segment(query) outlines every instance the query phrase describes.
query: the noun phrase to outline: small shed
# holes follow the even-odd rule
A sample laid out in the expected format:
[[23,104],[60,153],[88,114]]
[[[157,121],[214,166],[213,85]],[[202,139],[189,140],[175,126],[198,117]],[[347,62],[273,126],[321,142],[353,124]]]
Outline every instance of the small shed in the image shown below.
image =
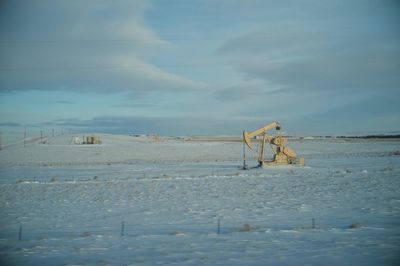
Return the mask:
[[92,135],[94,136],[87,136],[86,138],[86,142],[84,143],[89,144],[102,144],[102,142],[100,138],[101,137],[96,136]]

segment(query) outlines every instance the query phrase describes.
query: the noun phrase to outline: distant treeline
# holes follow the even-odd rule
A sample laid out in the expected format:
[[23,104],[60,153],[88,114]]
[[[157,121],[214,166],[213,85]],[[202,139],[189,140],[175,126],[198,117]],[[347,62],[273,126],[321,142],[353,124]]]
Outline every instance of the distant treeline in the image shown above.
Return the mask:
[[400,134],[396,134],[392,135],[375,135],[357,136],[339,136],[335,138],[348,138],[365,139],[387,139],[396,138],[400,138]]
[[[321,139],[325,138],[348,139],[398,139],[400,138],[400,134],[385,135],[377,134],[378,135],[373,135],[355,136],[344,136],[346,135],[338,136],[328,136],[330,135],[324,136],[319,136],[303,137],[299,137],[299,139]],[[293,137],[287,136],[289,138],[295,138],[297,137]]]

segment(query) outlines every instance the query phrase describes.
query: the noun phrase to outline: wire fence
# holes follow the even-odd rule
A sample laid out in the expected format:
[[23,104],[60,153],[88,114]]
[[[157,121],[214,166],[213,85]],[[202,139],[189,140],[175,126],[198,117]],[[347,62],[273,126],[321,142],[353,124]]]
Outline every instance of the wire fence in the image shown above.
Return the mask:
[[31,226],[28,224],[20,224],[16,229],[15,227],[6,233],[1,234],[0,238],[10,240],[27,241],[36,240],[54,238],[52,239],[74,238],[78,238],[94,236],[107,236],[130,237],[157,235],[200,234],[212,234],[225,233],[228,231],[217,228],[217,225],[205,224],[188,225],[186,224],[156,224],[142,225],[126,223],[125,221],[121,221],[121,223],[113,226],[93,226],[71,227],[39,227]]
[[321,231],[340,230],[352,230],[362,228],[366,229],[399,228],[400,224],[399,220],[395,217],[391,218],[386,217],[378,218],[374,217],[381,222],[372,221],[374,219],[357,221],[347,218],[324,219],[318,220],[315,218],[291,220],[280,223],[268,223],[261,221],[250,223],[246,222],[240,223],[227,221],[221,218],[219,218],[208,223],[185,224],[181,223],[159,224],[136,224],[122,221],[118,224],[110,225],[92,225],[88,226],[42,227],[31,226],[27,223],[21,224],[13,229],[9,228],[6,234],[3,229],[0,238],[9,240],[20,241],[29,241],[45,239],[69,239],[84,238],[94,236],[130,237],[151,236],[174,235],[222,235],[245,232],[275,232],[323,230]]

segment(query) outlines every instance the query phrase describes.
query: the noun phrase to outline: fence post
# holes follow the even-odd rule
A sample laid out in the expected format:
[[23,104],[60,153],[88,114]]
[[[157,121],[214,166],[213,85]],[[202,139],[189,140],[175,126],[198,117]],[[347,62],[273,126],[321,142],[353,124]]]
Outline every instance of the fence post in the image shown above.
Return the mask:
[[312,229],[315,229],[315,218],[312,218]]
[[20,223],[19,227],[18,240],[18,241],[22,241],[22,226]]
[[220,233],[220,220],[222,219],[218,218],[217,228],[217,232],[218,236]]
[[26,127],[25,126],[24,133],[24,140],[23,144],[24,142],[24,147],[26,147],[26,135],[27,135],[26,131]]
[[121,223],[121,237],[124,236],[125,227],[125,223],[123,220]]

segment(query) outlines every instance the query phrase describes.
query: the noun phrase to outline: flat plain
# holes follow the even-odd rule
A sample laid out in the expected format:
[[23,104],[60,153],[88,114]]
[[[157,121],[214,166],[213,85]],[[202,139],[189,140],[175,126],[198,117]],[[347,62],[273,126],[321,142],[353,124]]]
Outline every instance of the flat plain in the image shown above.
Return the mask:
[[[45,144],[34,142],[24,147],[21,143],[5,147],[0,153],[0,261],[2,265],[393,265],[400,264],[400,140],[326,139],[289,140],[289,146],[306,159],[306,167],[289,166],[260,169],[241,170],[243,144],[222,137],[199,141],[192,138],[184,138],[110,135],[100,134],[103,143],[99,145],[74,145],[70,134],[47,139]],[[247,151],[249,166],[256,166],[256,153]]]

